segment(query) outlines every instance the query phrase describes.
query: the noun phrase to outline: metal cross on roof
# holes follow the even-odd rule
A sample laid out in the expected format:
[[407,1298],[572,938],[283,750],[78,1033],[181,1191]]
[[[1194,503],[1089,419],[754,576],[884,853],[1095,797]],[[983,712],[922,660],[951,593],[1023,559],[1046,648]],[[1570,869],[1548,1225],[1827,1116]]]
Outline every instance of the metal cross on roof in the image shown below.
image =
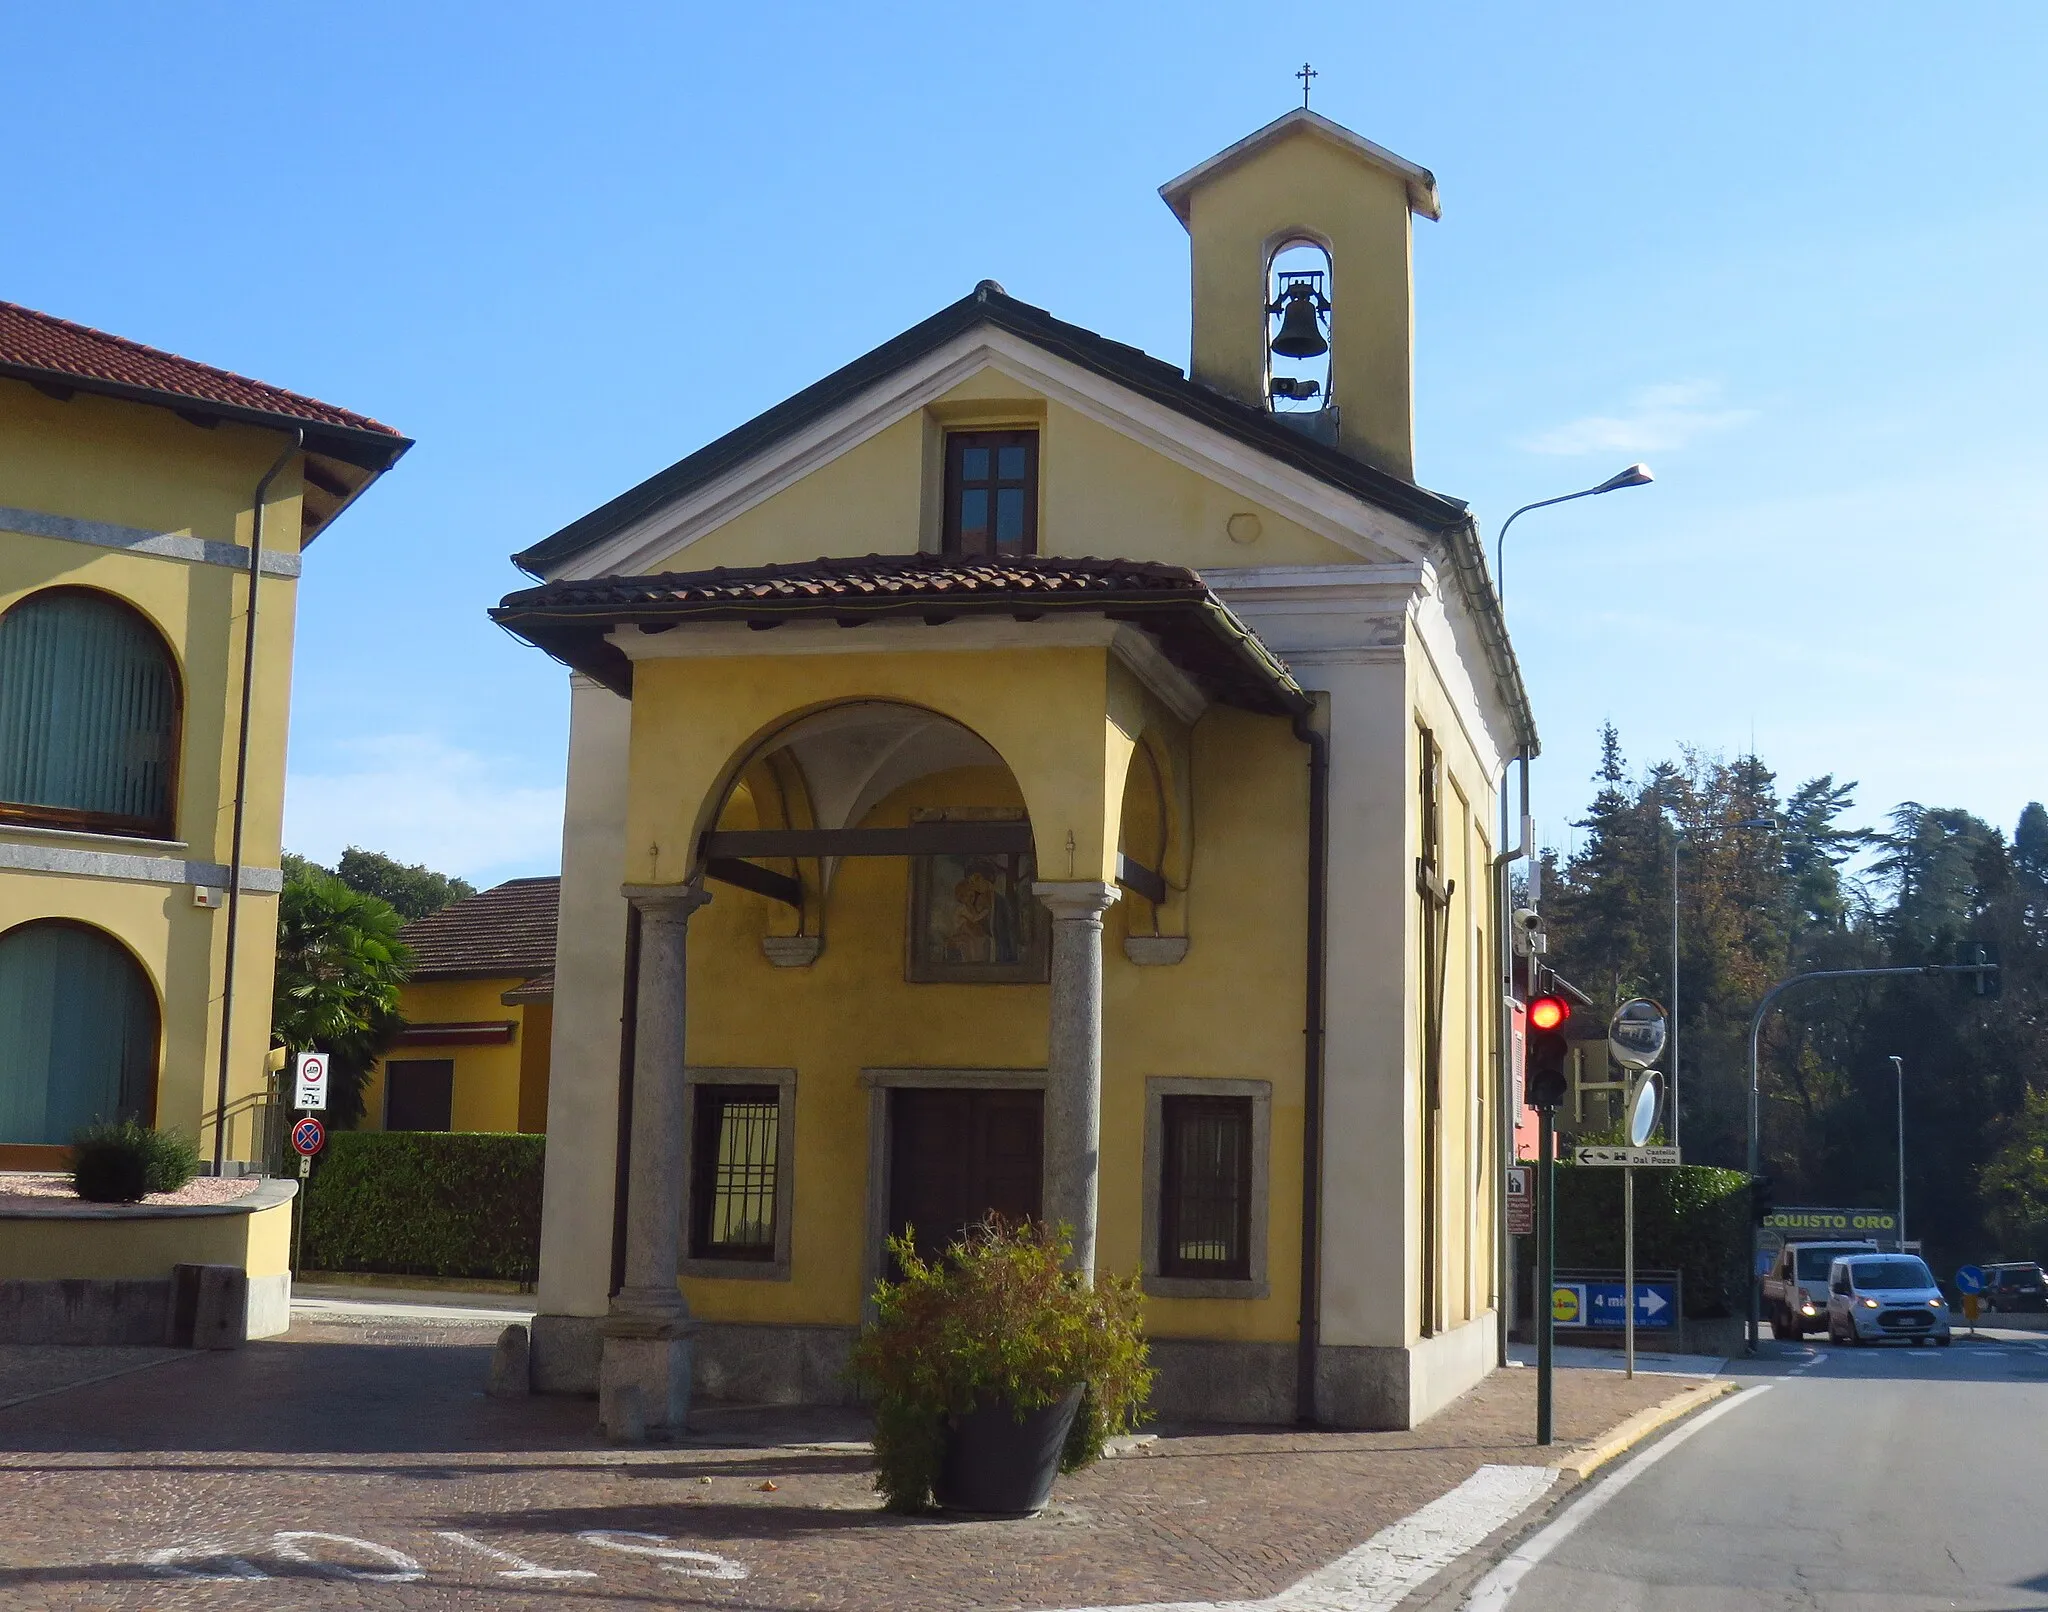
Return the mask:
[[1307,109],[1309,104],[1311,80],[1321,75],[1305,60],[1300,70],[1293,75],[1301,80],[1303,85],[1303,108]]

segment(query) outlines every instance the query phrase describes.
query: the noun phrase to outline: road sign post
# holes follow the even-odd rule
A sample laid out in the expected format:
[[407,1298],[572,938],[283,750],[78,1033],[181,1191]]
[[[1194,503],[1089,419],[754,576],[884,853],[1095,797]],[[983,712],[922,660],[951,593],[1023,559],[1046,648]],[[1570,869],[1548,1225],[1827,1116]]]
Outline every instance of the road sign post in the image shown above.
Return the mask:
[[317,1051],[302,1051],[294,1056],[294,1108],[303,1111],[324,1111],[327,1105],[329,1054]]
[[1969,1323],[1971,1336],[1976,1336],[1976,1326],[1981,1304],[1980,1296],[1985,1285],[1985,1277],[1982,1269],[1974,1265],[1967,1265],[1957,1270],[1956,1285],[1963,1298],[1965,1317]]

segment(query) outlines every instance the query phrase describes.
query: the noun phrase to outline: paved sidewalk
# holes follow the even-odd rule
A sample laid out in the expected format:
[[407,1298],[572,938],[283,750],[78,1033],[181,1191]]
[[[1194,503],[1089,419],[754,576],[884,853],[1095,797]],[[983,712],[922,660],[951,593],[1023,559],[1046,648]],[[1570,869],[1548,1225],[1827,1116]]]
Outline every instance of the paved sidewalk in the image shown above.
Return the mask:
[[878,1510],[859,1416],[707,1407],[687,1445],[620,1451],[597,1441],[587,1400],[490,1401],[479,1393],[500,1315],[474,1324],[302,1319],[285,1338],[183,1360],[0,1410],[0,1608],[491,1608],[687,1606],[856,1609],[1063,1608],[1262,1599],[1361,1558],[1357,1546],[1454,1490],[1536,1494],[1544,1481],[1507,1482],[1500,1469],[1539,1467],[1674,1393],[1672,1380],[1562,1371],[1557,1386],[1558,1449],[1532,1445],[1534,1372],[1505,1370],[1417,1431],[1375,1434],[1174,1430],[1060,1484],[1047,1515],[1021,1524],[898,1519]]

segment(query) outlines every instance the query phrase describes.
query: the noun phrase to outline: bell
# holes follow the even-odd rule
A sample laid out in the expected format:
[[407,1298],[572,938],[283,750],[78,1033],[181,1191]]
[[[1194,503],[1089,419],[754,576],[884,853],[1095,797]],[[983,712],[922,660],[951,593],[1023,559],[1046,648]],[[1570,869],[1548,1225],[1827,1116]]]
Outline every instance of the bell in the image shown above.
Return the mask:
[[1281,306],[1282,320],[1280,331],[1271,342],[1271,351],[1278,356],[1299,359],[1318,357],[1328,351],[1328,344],[1321,332],[1318,319],[1315,293],[1306,286],[1289,287]]

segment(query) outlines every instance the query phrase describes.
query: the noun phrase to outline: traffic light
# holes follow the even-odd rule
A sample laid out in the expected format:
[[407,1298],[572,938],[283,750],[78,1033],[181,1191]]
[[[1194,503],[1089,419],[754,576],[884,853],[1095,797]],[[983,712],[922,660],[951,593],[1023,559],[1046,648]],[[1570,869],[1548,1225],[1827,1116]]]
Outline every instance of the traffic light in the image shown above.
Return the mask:
[[1533,998],[1526,1007],[1527,1032],[1525,1092],[1530,1105],[1540,1110],[1554,1110],[1562,1105],[1569,1090],[1568,1067],[1569,1048],[1564,1029],[1571,1016],[1571,1006],[1562,996],[1544,995]]
[[1759,1175],[1751,1178],[1751,1203],[1753,1224],[1761,1226],[1775,1210],[1775,1182],[1771,1176]]

